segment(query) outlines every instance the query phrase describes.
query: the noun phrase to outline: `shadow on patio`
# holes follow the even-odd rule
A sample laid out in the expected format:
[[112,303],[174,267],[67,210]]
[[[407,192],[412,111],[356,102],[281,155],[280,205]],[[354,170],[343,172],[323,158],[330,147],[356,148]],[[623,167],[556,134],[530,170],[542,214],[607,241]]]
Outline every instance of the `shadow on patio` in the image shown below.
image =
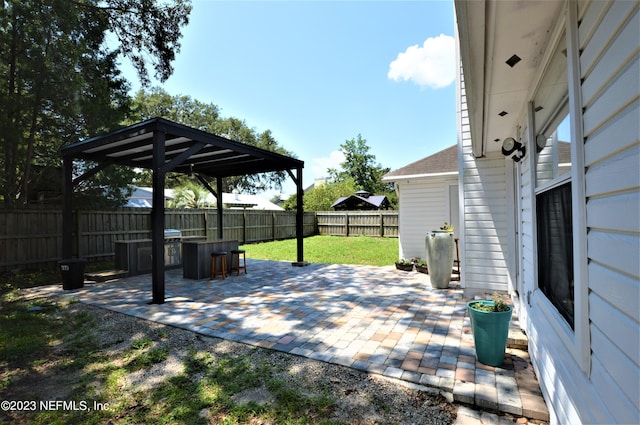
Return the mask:
[[446,290],[431,289],[428,276],[417,272],[402,272],[390,267],[315,264],[301,268],[291,267],[290,263],[248,259],[248,273],[221,279],[196,281],[182,278],[182,270],[166,271],[166,304],[151,305],[151,275],[136,276],[103,283],[87,284],[81,289],[63,292],[60,286],[41,289],[59,294],[72,295],[80,301],[138,317],[212,336],[302,356],[437,389],[453,397],[454,401],[486,409],[548,421],[548,413],[526,351],[509,348],[503,367],[488,367],[476,361],[470,325],[462,290],[453,286]]

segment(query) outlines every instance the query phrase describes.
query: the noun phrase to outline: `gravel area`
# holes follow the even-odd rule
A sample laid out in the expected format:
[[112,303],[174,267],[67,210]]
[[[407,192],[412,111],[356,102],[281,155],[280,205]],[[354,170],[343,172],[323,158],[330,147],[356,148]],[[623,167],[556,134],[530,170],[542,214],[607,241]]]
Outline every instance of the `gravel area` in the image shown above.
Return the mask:
[[[116,358],[125,350],[130,349],[132,341],[148,338],[156,346],[169,350],[165,360],[150,367],[130,372],[125,378],[122,391],[135,392],[152,388],[168,378],[183,373],[185,361],[191,351],[208,352],[215,358],[243,356],[253,364],[266,364],[275,376],[306,395],[329,394],[337,403],[331,419],[347,424],[453,424],[456,419],[456,406],[447,402],[443,397],[432,392],[407,387],[398,382],[360,372],[343,366],[329,364],[311,359],[201,335],[188,331],[136,318],[82,303],[73,303],[67,307],[72,313],[86,312],[96,319],[95,331],[100,349]],[[12,388],[13,398],[28,397],[38,397],[44,400],[65,398],[65,394],[69,394],[79,377],[77,373],[68,376],[40,374],[20,377]],[[275,402],[268,389],[262,386],[235,395],[233,399],[237,404],[252,401],[259,404]],[[205,408],[199,415],[216,424],[216,419],[211,417]],[[194,380],[201,378],[197,375],[190,378]]]

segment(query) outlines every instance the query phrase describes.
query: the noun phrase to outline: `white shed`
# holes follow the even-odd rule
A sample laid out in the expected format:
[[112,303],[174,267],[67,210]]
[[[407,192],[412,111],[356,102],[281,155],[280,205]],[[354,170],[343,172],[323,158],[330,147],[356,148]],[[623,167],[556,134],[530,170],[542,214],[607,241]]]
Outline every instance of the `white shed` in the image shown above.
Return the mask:
[[399,224],[399,254],[401,258],[425,258],[425,236],[432,230],[440,228],[445,221],[454,226],[454,234],[458,234],[459,217],[458,174],[458,163],[457,146],[455,145],[386,174],[382,180],[386,182],[393,182],[398,196]]
[[[554,424],[635,423],[640,422],[640,173],[640,2],[624,0],[474,1],[454,0],[459,44],[458,101],[458,142],[460,162],[461,228],[462,284],[467,292],[503,289],[510,293],[517,307],[519,321],[529,336],[529,352]],[[569,142],[570,160],[562,159],[562,142]]]

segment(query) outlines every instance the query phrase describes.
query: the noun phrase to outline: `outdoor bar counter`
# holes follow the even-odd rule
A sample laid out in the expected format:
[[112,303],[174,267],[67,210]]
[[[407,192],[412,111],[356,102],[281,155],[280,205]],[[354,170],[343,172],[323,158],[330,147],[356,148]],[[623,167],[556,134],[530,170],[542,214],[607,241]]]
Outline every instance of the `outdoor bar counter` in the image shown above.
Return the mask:
[[[135,276],[152,272],[152,239],[135,239],[133,240],[119,240],[115,241],[115,265],[116,269],[128,271],[128,276]],[[190,237],[174,238],[165,239],[164,249],[165,265],[167,269],[180,267],[182,263],[181,243],[205,239],[204,237],[196,236],[190,236]]]
[[211,274],[211,253],[218,251],[227,251],[227,273],[229,273],[231,266],[231,250],[238,250],[238,240],[228,239],[218,239],[216,240],[182,241],[182,248],[183,277],[190,279],[200,279],[209,278]]

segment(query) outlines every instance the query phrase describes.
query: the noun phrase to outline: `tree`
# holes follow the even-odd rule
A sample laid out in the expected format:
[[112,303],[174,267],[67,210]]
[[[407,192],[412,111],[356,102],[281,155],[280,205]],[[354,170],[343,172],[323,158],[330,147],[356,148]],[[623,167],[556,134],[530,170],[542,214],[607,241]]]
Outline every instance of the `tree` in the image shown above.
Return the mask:
[[180,95],[172,96],[160,87],[154,87],[147,90],[139,90],[135,95],[132,101],[131,114],[125,125],[133,124],[143,120],[158,117],[162,117],[177,122],[208,132],[214,133],[220,130],[219,120],[220,116],[220,112],[218,106],[211,104],[206,104],[185,95]]
[[[81,205],[83,209],[109,209],[121,206],[127,203],[129,197],[132,191],[130,185],[134,172],[130,167],[112,166],[108,169],[98,173],[90,179],[85,180],[79,184],[74,193],[74,202],[77,206]],[[82,168],[91,167],[95,164],[80,163],[76,168]],[[80,175],[84,170],[75,172]]]
[[168,202],[168,206],[171,208],[182,208],[186,209],[199,208],[211,208],[215,207],[215,202],[211,202],[207,199],[210,193],[206,188],[193,182],[189,182],[179,187],[175,188],[174,195],[174,199]]
[[382,176],[391,170],[388,168],[383,168],[380,163],[376,163],[376,158],[374,154],[369,153],[370,148],[360,134],[354,139],[348,140],[340,146],[346,160],[341,164],[342,170],[332,169],[327,169],[332,181],[341,182],[351,178],[354,182],[356,190],[365,190],[371,193],[379,193],[389,191],[391,187],[387,184],[382,182]]
[[[248,126],[245,121],[234,117],[222,118],[219,113],[220,109],[214,104],[206,104],[185,95],[178,95],[172,96],[162,89],[156,87],[148,91],[140,90],[133,99],[133,112],[129,124],[139,121],[156,117],[161,117],[239,142],[249,145],[285,155],[294,156],[280,146],[269,129],[259,133],[254,129]],[[234,188],[244,193],[250,193],[254,194],[265,189],[281,189],[282,184],[287,177],[287,172],[273,172],[252,175],[228,177],[223,182],[223,192],[231,192]],[[183,185],[190,177],[169,172],[167,186],[171,187]],[[137,181],[148,181],[149,172],[144,172]]]
[[[155,77],[162,82],[166,81],[173,72],[172,63],[180,49],[181,28],[188,24],[191,5],[189,0],[168,0],[160,3],[154,0],[108,0],[104,1],[88,0],[71,2],[79,9],[84,9],[90,18],[106,23],[110,31],[117,36],[120,47],[120,53],[129,59],[137,71],[140,79],[144,86],[148,86],[150,81],[147,67],[150,61],[155,73]],[[66,1],[58,0],[65,5]]]
[[[186,23],[190,7],[182,0],[159,5],[149,0],[90,0],[76,1],[6,0],[0,3],[0,142],[3,146],[0,155],[2,197],[6,206],[11,207],[27,203],[30,182],[39,177],[34,172],[60,165],[59,150],[62,146],[117,127],[129,111],[128,85],[117,70],[117,57],[120,52],[133,60],[143,80],[145,76],[143,56],[152,61],[161,78],[167,78],[171,71],[170,62],[179,46],[180,26]],[[131,181],[130,171],[109,167],[99,174],[110,184]],[[104,187],[99,178],[84,183],[81,189],[104,198]],[[121,51],[106,48],[105,35],[110,30],[117,35]],[[80,164],[79,168],[87,168],[92,164]]]
[[[351,178],[347,178],[339,182],[328,182],[317,185],[310,189],[304,194],[303,201],[303,207],[305,211],[327,211],[331,210],[331,206],[338,198],[352,195],[355,191],[355,183]],[[283,204],[283,208],[294,211],[297,207],[297,195],[293,195]]]

